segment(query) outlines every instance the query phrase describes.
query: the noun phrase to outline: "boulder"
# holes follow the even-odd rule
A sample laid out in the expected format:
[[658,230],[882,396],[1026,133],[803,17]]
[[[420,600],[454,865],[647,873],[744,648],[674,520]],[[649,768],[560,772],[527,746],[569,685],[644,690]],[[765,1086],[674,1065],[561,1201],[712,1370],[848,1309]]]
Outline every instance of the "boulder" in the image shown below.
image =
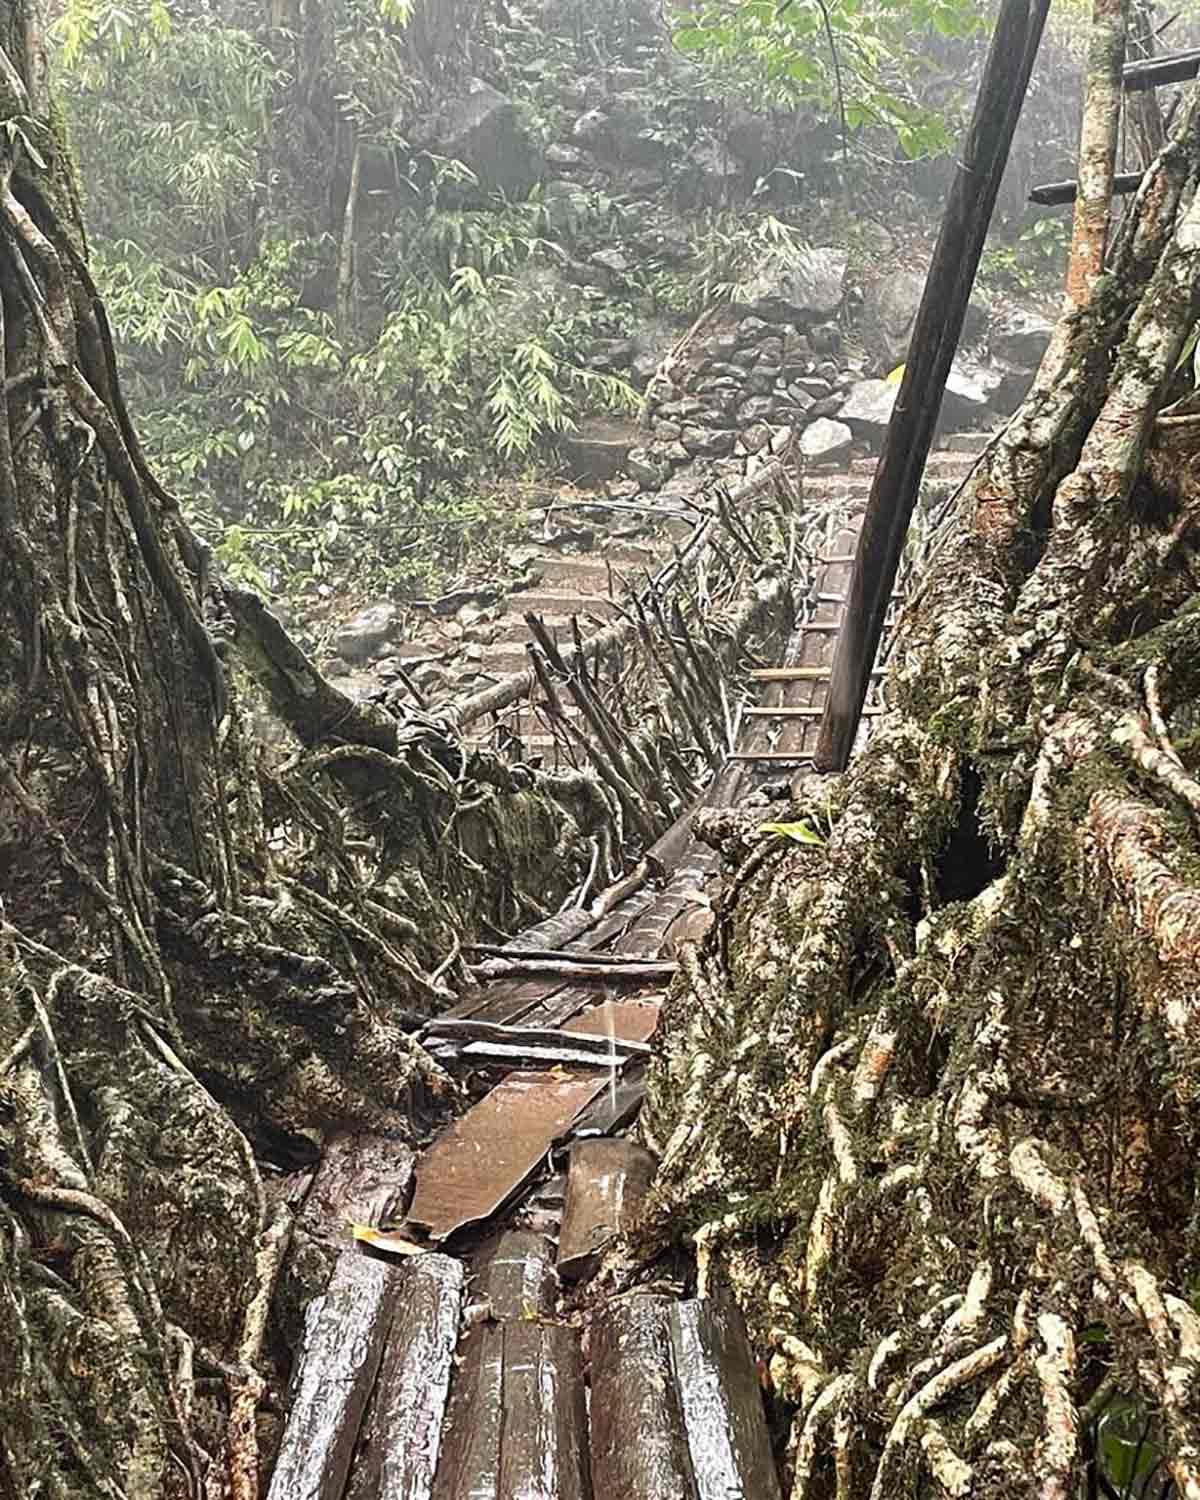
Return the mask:
[[769,445],[772,434],[772,428],[764,423],[757,423],[747,428],[741,435],[740,443],[742,451],[748,455],[758,454],[761,450]]
[[636,346],[631,339],[601,339],[592,344],[588,359],[589,366],[604,371],[613,371],[626,369],[631,365],[636,353]]
[[742,402],[736,411],[739,422],[748,426],[769,421],[774,410],[775,404],[771,397],[763,395],[756,395]]
[[877,442],[889,424],[899,389],[899,383],[890,383],[881,379],[872,379],[857,382],[853,385],[840,411],[841,421],[848,424],[854,435]]
[[723,203],[736,193],[744,174],[744,168],[725,148],[714,142],[701,141],[687,155],[685,168],[677,174],[676,181],[681,198],[686,202],[698,205],[713,205]]
[[808,426],[801,435],[799,445],[802,456],[811,463],[828,462],[848,454],[852,446],[853,436],[850,428],[842,422],[819,418]]
[[577,481],[597,483],[615,476],[626,466],[629,453],[638,443],[642,435],[633,424],[610,419],[599,418],[586,421],[576,432],[560,435],[559,449],[570,476]]
[[630,260],[620,251],[612,248],[595,252],[589,256],[589,265],[596,267],[616,281],[625,278],[631,269]]
[[398,613],[396,606],[389,601],[381,600],[364,607],[338,629],[332,642],[335,653],[347,662],[363,662],[388,640],[397,623]]
[[545,159],[548,164],[559,169],[570,169],[583,165],[585,159],[581,150],[558,142],[548,147],[545,153]]
[[[878,280],[866,290],[860,318],[861,335],[875,367],[887,372],[905,360],[915,319],[924,292],[925,276],[912,271],[900,270]],[[974,294],[969,303],[963,329],[962,342],[970,342],[980,337],[987,325],[988,308],[981,296]]]
[[670,470],[645,447],[631,449],[625,462],[625,470],[632,478],[645,487],[652,488],[660,484]]
[[731,453],[735,443],[735,435],[732,431],[689,426],[684,429],[681,441],[686,452],[693,457],[714,458],[722,458]]
[[611,130],[611,122],[609,116],[601,109],[592,109],[577,118],[572,128],[571,135],[576,145],[592,150],[603,148],[609,141]]
[[[511,99],[480,79],[469,80],[465,92],[449,100],[439,112],[435,132],[437,153],[463,162],[474,174],[484,195],[499,190],[510,198],[523,198],[541,175],[540,149],[526,130],[520,113]],[[442,195],[470,199],[470,191],[458,192],[451,183],[443,186]]]
[[775,323],[788,322],[809,325],[821,323],[837,313],[841,305],[848,254],[835,246],[804,249],[789,257],[777,256],[769,258],[744,288],[740,303],[752,315]]
[[1038,366],[1053,331],[1053,325],[1046,319],[1035,313],[1024,310],[1014,310],[1006,315],[991,331],[988,342],[992,354],[1021,368],[1033,371]]

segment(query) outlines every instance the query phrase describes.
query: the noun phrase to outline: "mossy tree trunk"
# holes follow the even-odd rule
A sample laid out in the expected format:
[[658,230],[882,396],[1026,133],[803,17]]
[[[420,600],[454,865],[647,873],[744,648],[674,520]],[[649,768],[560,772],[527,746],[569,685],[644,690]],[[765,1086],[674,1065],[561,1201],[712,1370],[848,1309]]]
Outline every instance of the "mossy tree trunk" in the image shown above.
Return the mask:
[[[776,1397],[791,1406],[792,1500],[920,1495],[1061,1497],[1100,1494],[1119,1423],[1145,1424],[1144,1461],[1160,1465],[1150,1493],[1200,1497],[1200,488],[1200,420],[1185,343],[1200,313],[1200,111],[1189,104],[1109,249],[1104,274],[1082,276],[1027,400],[965,489],[899,633],[887,690],[893,707],[845,776],[802,782],[793,809],[711,815],[706,831],[730,856],[726,893],[707,945],[677,981],[643,1126],[663,1157],[651,1246],[685,1236],[703,1275],[729,1274],[764,1348]],[[758,834],[759,823],[802,813],[829,833],[821,849]]]
[[[0,1497],[255,1497],[260,1492],[258,1416],[265,1390],[287,1371],[271,1301],[289,1245],[290,1213],[276,1205],[248,1137],[312,1157],[329,1130],[361,1128],[410,1141],[416,1116],[454,1095],[448,1080],[407,1034],[448,993],[437,974],[467,936],[523,925],[554,907],[589,868],[592,836],[609,838],[612,808],[593,777],[540,774],[465,750],[429,721],[410,723],[352,704],[322,680],[256,600],[215,581],[172,501],[146,468],[119,395],[107,322],[90,280],[70,170],[54,125],[34,4],[0,0],[0,391],[0,1081]],[[268,760],[248,732],[235,646],[295,731],[296,753]],[[310,1253],[286,1284],[311,1294],[326,1262]]]

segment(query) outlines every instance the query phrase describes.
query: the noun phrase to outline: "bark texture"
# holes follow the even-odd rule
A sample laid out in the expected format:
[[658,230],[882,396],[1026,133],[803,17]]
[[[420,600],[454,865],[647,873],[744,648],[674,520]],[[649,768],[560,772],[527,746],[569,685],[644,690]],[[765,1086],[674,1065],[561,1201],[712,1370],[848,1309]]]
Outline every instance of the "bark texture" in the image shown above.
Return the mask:
[[663,1161],[645,1252],[686,1238],[706,1279],[719,1263],[735,1286],[766,1356],[774,1394],[792,1419],[787,1455],[792,1497],[1077,1496],[1101,1493],[1107,1435],[1123,1422],[1146,1434],[1136,1493],[1200,1496],[1200,894],[1198,690],[1200,492],[1193,481],[1200,424],[1157,419],[1188,386],[1179,353],[1200,312],[1200,132],[1192,103],[1152,168],[1088,298],[1071,302],[1027,400],[964,490],[903,623],[886,692],[892,707],[844,777],[809,780],[773,819],[806,816],[829,835],[819,850],[757,833],[762,811],[711,825],[730,862],[717,922],[695,962],[680,963],[643,1127]]

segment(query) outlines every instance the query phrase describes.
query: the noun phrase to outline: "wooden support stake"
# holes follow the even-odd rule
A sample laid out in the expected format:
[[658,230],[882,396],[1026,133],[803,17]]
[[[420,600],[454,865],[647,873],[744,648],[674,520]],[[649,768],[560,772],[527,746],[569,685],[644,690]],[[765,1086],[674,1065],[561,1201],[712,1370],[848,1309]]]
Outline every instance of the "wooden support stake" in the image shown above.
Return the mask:
[[899,391],[859,535],[843,627],[836,648],[831,685],[814,760],[820,769],[844,769],[852,750],[904,544],[992,212],[1049,7],[1049,0],[1002,0],[970,128],[951,189],[917,317]]
[[[1074,180],[1041,185],[1031,189],[1027,199],[1030,203],[1049,206],[1073,203],[1076,198],[1078,183]],[[1143,172],[1115,174],[1113,187],[1114,195],[1124,195],[1135,192],[1142,182]]]

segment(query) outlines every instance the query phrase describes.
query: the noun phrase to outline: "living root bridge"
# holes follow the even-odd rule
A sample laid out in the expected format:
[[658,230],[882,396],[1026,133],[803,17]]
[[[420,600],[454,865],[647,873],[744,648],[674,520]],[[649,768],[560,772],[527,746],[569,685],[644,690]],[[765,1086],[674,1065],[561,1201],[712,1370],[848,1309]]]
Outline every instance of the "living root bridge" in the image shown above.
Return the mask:
[[[644,1123],[663,1160],[648,1248],[686,1235],[704,1277],[721,1260],[768,1355],[773,1390],[795,1410],[788,1453],[793,1499],[908,1495],[1067,1496],[1105,1491],[1104,1433],[1130,1430],[1166,1495],[1200,1496],[1200,899],[1197,548],[1200,500],[1191,476],[1199,429],[1157,422],[1162,407],[1186,392],[1175,372],[1182,341],[1200,313],[1200,136],[1193,102],[1145,179],[1092,296],[1061,324],[1029,397],[968,487],[898,637],[887,693],[893,706],[842,779],[801,783],[792,806],[709,819],[708,836],[728,853],[726,889],[713,933],[673,983]],[[760,823],[806,816],[831,832],[820,849],[760,834]]]

